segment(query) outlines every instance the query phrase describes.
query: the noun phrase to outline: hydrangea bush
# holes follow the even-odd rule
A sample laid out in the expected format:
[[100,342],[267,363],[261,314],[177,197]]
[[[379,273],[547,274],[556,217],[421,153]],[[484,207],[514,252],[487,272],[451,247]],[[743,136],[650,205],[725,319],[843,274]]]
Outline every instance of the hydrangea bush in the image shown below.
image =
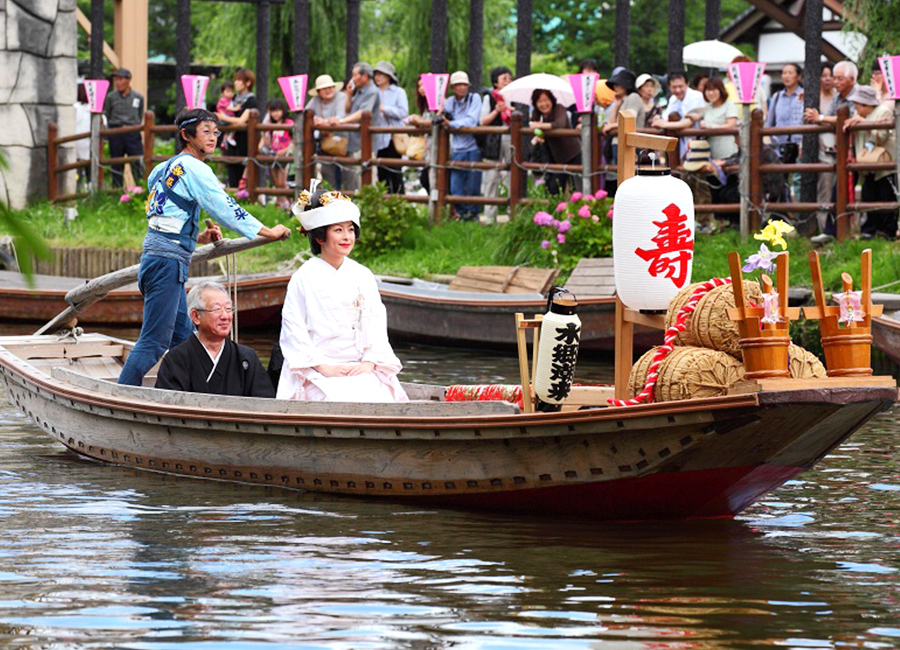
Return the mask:
[[542,210],[535,213],[532,219],[533,223],[541,230],[543,238],[539,244],[544,253],[542,257],[544,262],[568,271],[572,269],[581,258],[609,257],[612,253],[612,203],[605,190],[599,190],[595,195],[574,192],[567,201],[559,202],[552,213]]

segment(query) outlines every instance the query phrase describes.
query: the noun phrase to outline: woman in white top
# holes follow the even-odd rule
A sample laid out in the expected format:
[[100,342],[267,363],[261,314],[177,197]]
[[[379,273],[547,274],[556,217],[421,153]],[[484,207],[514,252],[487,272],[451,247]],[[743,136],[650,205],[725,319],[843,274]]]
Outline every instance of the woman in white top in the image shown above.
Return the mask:
[[294,273],[289,283],[282,314],[280,344],[284,358],[277,394],[278,399],[355,402],[401,402],[409,400],[396,377],[402,367],[388,340],[386,311],[381,301],[375,278],[371,271],[348,257],[360,232],[360,213],[358,207],[338,192],[314,191],[304,191],[293,210],[309,238],[313,256]]
[[[736,127],[738,119],[738,107],[728,99],[727,93],[721,78],[714,77],[709,79],[703,93],[707,103],[705,108],[689,112],[689,117],[699,123],[699,128],[713,128]],[[718,135],[705,138],[709,141],[711,157],[716,160],[724,160],[738,154],[737,137],[732,135]]]

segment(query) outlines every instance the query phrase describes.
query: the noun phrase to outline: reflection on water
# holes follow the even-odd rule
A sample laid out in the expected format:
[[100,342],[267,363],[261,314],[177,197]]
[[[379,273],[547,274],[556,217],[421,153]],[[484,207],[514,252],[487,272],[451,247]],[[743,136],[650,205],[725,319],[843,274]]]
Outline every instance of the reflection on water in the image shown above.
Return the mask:
[[[267,648],[733,648],[753,646],[890,648],[900,646],[900,590],[897,525],[900,502],[900,468],[897,463],[898,409],[879,416],[812,471],[800,476],[734,521],[615,525],[436,510],[168,476],[87,462],[65,451],[5,402],[0,397],[0,646],[17,648],[258,649]],[[515,382],[518,366],[511,356],[397,346],[412,380],[438,382]],[[581,369],[583,382],[610,379],[610,366],[595,362]]]

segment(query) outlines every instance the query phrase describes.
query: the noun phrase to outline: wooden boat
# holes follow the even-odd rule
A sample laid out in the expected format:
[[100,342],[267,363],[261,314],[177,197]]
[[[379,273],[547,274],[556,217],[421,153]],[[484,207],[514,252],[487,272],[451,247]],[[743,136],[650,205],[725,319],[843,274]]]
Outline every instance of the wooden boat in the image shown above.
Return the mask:
[[396,499],[430,506],[446,506],[608,520],[632,520],[730,517],[812,465],[875,414],[890,407],[898,395],[895,387],[861,385],[850,388],[823,379],[820,387],[786,391],[768,391],[637,406],[597,408],[549,413],[523,413],[507,402],[444,402],[442,387],[406,385],[414,401],[407,404],[306,403],[182,393],[112,384],[131,344],[103,335],[86,335],[74,341],[48,336],[0,337],[0,377],[11,401],[49,435],[77,454],[103,462],[185,476],[270,485],[343,495]]
[[[85,284],[86,279],[46,275],[35,275],[33,287],[29,287],[20,273],[0,270],[0,321],[47,322],[67,307],[65,297],[70,290]],[[240,325],[250,327],[278,324],[287,284],[291,273],[275,273],[240,274],[236,279],[237,290],[237,304],[240,310]],[[94,325],[140,326],[143,316],[143,298],[135,283],[108,293],[105,300],[95,303],[77,316],[80,323]],[[188,286],[201,280],[208,279],[226,283],[224,276],[191,277]]]
[[873,344],[890,357],[895,363],[900,364],[900,311],[889,314],[885,313],[882,317],[872,318],[872,328]]
[[[387,310],[389,332],[393,338],[443,345],[492,348],[501,347],[513,348],[517,344],[513,317],[518,311],[529,314],[542,313],[546,308],[546,298],[538,293],[482,293],[450,290],[446,284],[416,279],[380,278],[378,282],[380,294]],[[614,346],[614,329],[615,297],[589,297],[579,300],[579,316],[582,322],[582,350],[612,350]],[[650,328],[639,328],[636,337],[636,346],[646,349],[660,342],[661,336]]]

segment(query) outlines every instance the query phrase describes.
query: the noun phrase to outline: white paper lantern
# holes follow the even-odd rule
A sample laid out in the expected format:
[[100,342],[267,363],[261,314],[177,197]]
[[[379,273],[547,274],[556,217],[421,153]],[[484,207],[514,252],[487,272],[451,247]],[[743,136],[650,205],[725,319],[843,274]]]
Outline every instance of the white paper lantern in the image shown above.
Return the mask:
[[667,170],[642,170],[635,176],[623,182],[616,192],[613,215],[613,251],[616,286],[618,296],[626,306],[632,309],[653,311],[666,310],[671,299],[685,286],[690,283],[694,250],[694,205],[691,190],[687,184],[671,176]]

